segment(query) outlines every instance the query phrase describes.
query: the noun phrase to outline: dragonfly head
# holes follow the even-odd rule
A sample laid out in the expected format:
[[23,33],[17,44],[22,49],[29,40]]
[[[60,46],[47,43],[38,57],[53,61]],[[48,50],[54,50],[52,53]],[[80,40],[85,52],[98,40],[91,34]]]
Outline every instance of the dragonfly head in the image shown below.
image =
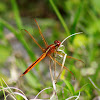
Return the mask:
[[56,40],[54,42],[55,46],[59,47],[61,43],[60,41]]

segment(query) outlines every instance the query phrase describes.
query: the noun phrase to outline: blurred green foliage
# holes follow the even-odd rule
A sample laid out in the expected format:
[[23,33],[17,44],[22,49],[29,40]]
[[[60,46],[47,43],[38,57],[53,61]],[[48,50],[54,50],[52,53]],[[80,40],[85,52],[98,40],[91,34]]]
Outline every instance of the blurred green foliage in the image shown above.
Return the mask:
[[0,53],[0,57],[1,61],[0,59],[0,64],[3,64],[8,57],[9,55],[10,57],[10,52],[11,52],[9,47],[2,45],[0,45],[0,52],[3,52],[1,53]]
[[7,11],[7,9],[5,3],[0,2],[0,13],[3,13]]
[[[37,50],[40,48],[33,43],[32,42],[30,38],[27,41],[23,38],[28,36],[23,36],[22,32],[24,32],[20,29],[25,29],[27,30],[34,35],[40,44],[43,45],[43,44],[39,38],[41,38],[39,35],[37,27],[33,19],[34,18],[36,18],[45,38],[46,38],[48,44],[52,44],[54,40],[59,40],[61,41],[69,35],[75,33],[80,32],[84,32],[79,35],[74,36],[70,38],[65,42],[64,41],[65,48],[65,52],[69,55],[82,60],[84,63],[79,62],[72,59],[66,59],[65,67],[66,65],[74,74],[75,79],[74,82],[71,73],[67,72],[63,72],[57,84],[58,93],[57,94],[59,98],[59,100],[62,100],[71,96],[78,95],[80,90],[81,95],[79,100],[92,100],[96,98],[96,97],[100,95],[100,93],[99,89],[96,89],[93,85],[88,78],[88,75],[99,88],[100,86],[100,50],[100,27],[99,29],[100,23],[100,1],[98,0],[61,0],[41,0],[43,1],[35,0],[11,0],[9,1],[5,0],[1,2],[0,3],[0,75],[1,77],[5,75],[6,77],[3,77],[6,81],[7,76],[8,80],[15,79],[15,78],[20,81],[20,80],[24,81],[22,83],[22,89],[29,98],[34,95],[35,96],[38,92],[44,88],[52,86],[52,83],[49,78],[50,78],[50,74],[48,70],[49,69],[47,65],[45,60],[43,61],[34,68],[34,70],[25,75],[25,81],[23,76],[21,79],[17,77],[27,68],[29,63],[35,61],[38,56],[40,56],[41,52]],[[14,77],[11,73],[13,68],[11,67],[13,62],[13,67],[17,68],[16,72],[17,76]],[[45,90],[45,94],[49,96],[51,95],[53,90],[49,90]],[[9,60],[12,55],[15,60],[9,64]],[[18,84],[17,81],[12,83],[6,82],[9,84],[15,86]],[[21,57],[19,51],[24,47]],[[2,96],[6,93],[0,93],[0,98],[2,98]],[[43,95],[40,95],[40,98],[43,98]],[[19,48],[15,48],[20,44]],[[22,98],[18,97],[20,99],[18,100],[22,100]],[[10,35],[8,34],[12,34],[15,36]],[[0,86],[5,86],[1,84]],[[33,48],[29,47],[32,46]],[[24,52],[25,49],[26,52]],[[27,58],[29,57],[30,59]],[[20,69],[20,74],[19,72]]]

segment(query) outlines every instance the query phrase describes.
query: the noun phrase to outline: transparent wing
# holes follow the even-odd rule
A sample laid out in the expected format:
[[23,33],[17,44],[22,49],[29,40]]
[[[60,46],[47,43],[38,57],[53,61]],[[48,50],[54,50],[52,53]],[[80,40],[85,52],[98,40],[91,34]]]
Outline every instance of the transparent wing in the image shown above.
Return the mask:
[[[62,64],[56,60],[56,59],[49,55],[50,58],[55,61],[58,65],[62,66]],[[67,67],[63,66],[63,68],[70,72],[73,76],[74,75]]]
[[48,45],[42,33],[37,21],[35,20],[37,19],[34,19],[38,27],[39,31],[40,34],[43,40],[46,47],[48,47]]
[[45,47],[48,46],[48,45],[43,35],[37,22],[35,19],[31,19],[33,20],[30,22],[32,24],[27,24],[25,29],[22,29],[21,32],[23,38],[26,43],[27,47],[31,50],[29,51],[35,51],[33,50],[37,48],[35,47],[39,47],[42,51],[45,50],[41,47],[44,47],[45,44]]

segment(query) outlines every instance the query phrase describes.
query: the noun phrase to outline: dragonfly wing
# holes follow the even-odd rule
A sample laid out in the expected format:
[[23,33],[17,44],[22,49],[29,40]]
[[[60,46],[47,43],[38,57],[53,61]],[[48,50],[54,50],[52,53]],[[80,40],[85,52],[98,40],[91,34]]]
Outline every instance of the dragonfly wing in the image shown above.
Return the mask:
[[[22,29],[21,32],[24,42],[26,42],[27,47],[32,51],[34,49],[31,47],[35,46],[34,43],[35,45],[36,43],[43,52],[43,49],[39,44],[35,38],[34,39],[33,34],[24,29]],[[33,46],[32,46],[32,45],[33,45]]]
[[43,52],[43,49],[36,40],[28,31],[24,29],[29,35],[32,39],[41,49]]
[[[55,61],[58,65],[62,66],[62,64],[60,63],[54,58],[50,55],[48,55],[51,59]],[[70,72],[73,76],[74,75],[67,67],[63,66],[63,68]]]
[[44,37],[38,24],[36,20],[37,19],[34,19],[38,27],[39,31],[40,34],[43,40],[46,47],[48,47],[48,45]]
[[[84,63],[82,60],[75,58],[71,56],[65,56],[68,58],[74,59],[83,63]],[[58,53],[56,54],[60,55],[64,56],[65,54],[55,51],[55,53]]]

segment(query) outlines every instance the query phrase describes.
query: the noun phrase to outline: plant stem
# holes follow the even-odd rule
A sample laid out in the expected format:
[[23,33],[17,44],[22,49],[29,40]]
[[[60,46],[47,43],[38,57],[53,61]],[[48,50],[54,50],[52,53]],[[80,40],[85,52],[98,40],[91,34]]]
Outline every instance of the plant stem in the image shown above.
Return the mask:
[[58,9],[54,3],[53,0],[49,0],[49,1],[51,4],[56,14],[64,28],[67,34],[68,37],[70,34],[70,32],[65,22]]
[[15,18],[16,24],[19,30],[23,28],[22,22],[20,17],[19,10],[17,5],[16,0],[11,0],[11,2],[14,14]]

